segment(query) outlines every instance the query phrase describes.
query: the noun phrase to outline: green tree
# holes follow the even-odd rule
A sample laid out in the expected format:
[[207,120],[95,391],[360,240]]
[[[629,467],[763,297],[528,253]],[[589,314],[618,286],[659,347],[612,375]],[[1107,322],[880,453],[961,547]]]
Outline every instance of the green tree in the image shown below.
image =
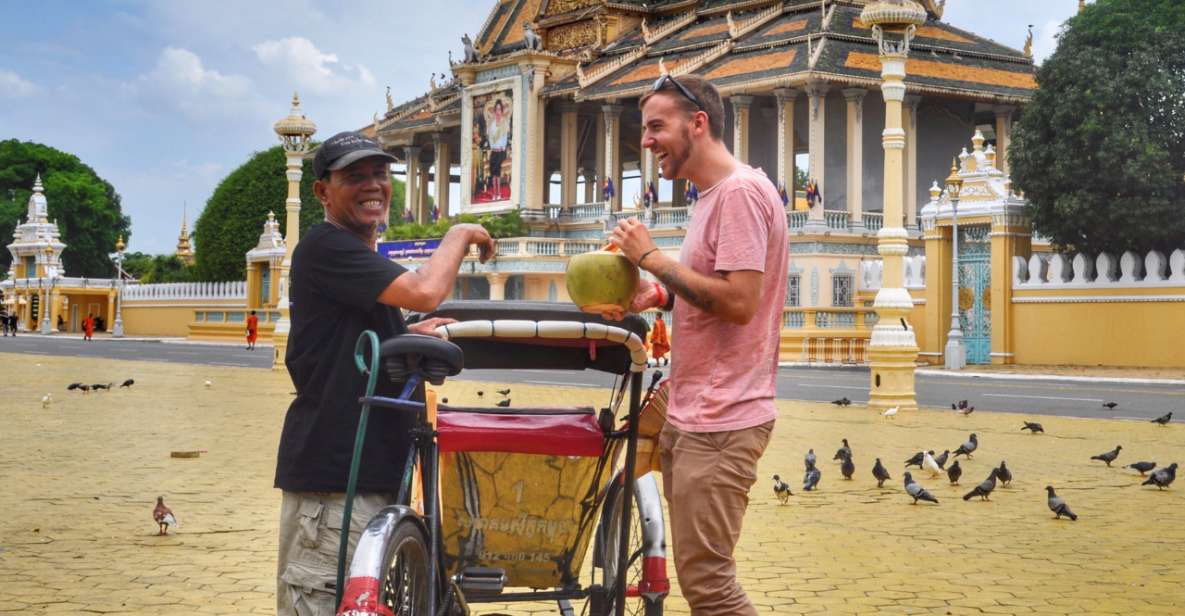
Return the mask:
[[143,283],[158,283],[189,282],[194,280],[194,268],[188,265],[175,255],[156,255],[151,258],[149,268],[139,280]]
[[384,235],[384,239],[391,240],[442,238],[453,224],[466,223],[481,224],[494,238],[517,237],[529,235],[529,229],[517,209],[505,214],[476,216],[472,214],[464,214],[450,218],[440,218],[437,222],[426,224],[400,221],[388,228]]
[[1066,23],[1056,51],[1037,71],[1038,90],[1019,118],[1008,154],[1013,184],[1025,194],[1035,230],[1049,237],[1059,248],[1089,253],[1157,250],[1168,251],[1185,245],[1185,74],[1185,4],[1179,0],[1098,0]]
[[134,278],[141,280],[148,274],[152,267],[154,256],[140,252],[126,252],[124,255],[123,269],[126,273]]
[[[130,218],[122,214],[120,197],[113,186],[73,155],[42,144],[12,140],[0,141],[0,247],[13,242],[14,228],[25,221],[28,200],[37,174],[41,174],[49,209],[49,219],[58,223],[62,241],[67,245],[62,257],[66,273],[72,276],[93,277],[111,277],[115,268],[108,256],[113,250],[118,237],[130,238]],[[11,253],[0,248],[0,272],[6,272],[11,261]]]
[[[220,182],[194,226],[195,260],[194,279],[204,281],[242,280],[245,275],[245,253],[256,245],[268,212],[274,212],[284,229],[285,203],[287,197],[286,160],[280,145],[254,155]],[[311,190],[314,180],[311,161],[305,161],[300,188],[301,209],[299,225],[302,233],[324,219],[323,208]],[[403,182],[392,178],[392,218],[396,217],[395,208],[403,202]]]

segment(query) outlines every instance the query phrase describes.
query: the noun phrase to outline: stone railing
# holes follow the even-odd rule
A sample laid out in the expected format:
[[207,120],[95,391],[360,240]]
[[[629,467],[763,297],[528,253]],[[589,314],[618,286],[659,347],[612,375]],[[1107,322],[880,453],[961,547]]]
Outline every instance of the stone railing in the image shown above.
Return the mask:
[[783,312],[783,329],[868,329],[871,325],[869,317],[873,313],[873,309],[868,307],[784,307]]
[[824,210],[824,217],[826,224],[829,229],[846,230],[850,230],[850,213],[845,210]]
[[64,277],[35,277],[33,278],[20,278],[3,281],[4,286],[19,289],[44,289],[69,287],[76,288],[112,288],[119,284],[115,279],[99,278]]
[[656,207],[651,209],[648,216],[646,209],[636,210],[626,210],[610,213],[606,219],[607,228],[615,226],[618,221],[634,217],[646,223],[649,228],[661,228],[686,227],[690,218],[687,207]]
[[[568,257],[600,249],[605,242],[589,240],[550,238],[525,237],[523,238],[506,238],[496,240],[497,248],[497,255],[503,257],[525,257],[529,256]],[[471,246],[470,257],[477,257],[477,250]]]
[[[851,214],[846,210],[824,210],[824,223],[828,229],[846,232],[853,232]],[[809,218],[809,211],[788,211],[787,216],[787,221],[790,229],[802,229],[807,225]],[[883,217],[880,213],[864,213],[861,218],[866,231],[877,231],[882,227]]]
[[523,215],[525,219],[544,219],[559,222],[595,222],[604,219],[607,213],[606,204],[602,202],[575,204],[567,209],[561,205],[551,204],[544,205],[541,210],[524,210]]
[[136,285],[127,285],[123,291],[123,300],[128,302],[139,301],[180,300],[245,300],[247,293],[247,285],[245,281],[228,281],[226,282],[167,283]]
[[874,212],[872,213],[866,212],[862,214],[863,222],[865,229],[870,232],[879,231],[883,226],[883,214]]
[[[903,256],[904,266],[905,289],[925,289],[925,272],[926,260],[925,255]],[[883,260],[868,260],[860,262],[861,286],[862,290],[877,290],[881,288],[883,281]]]
[[787,213],[787,224],[790,229],[799,229],[805,226],[809,215],[809,213],[805,211],[791,211]]
[[1128,288],[1185,286],[1185,249],[1177,249],[1166,259],[1162,252],[1151,251],[1142,257],[1132,252],[1125,252],[1117,261],[1112,255],[1102,253],[1093,258],[1081,253],[1071,256],[1059,254],[1050,255],[1034,254],[1027,260],[1019,256],[1014,256],[1013,287],[1017,289],[1058,288]]

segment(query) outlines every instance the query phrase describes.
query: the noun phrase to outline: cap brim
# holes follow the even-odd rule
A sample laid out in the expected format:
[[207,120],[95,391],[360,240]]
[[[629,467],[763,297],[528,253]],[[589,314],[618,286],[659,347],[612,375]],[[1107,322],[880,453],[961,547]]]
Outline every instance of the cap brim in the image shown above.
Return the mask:
[[381,150],[375,150],[359,150],[348,153],[340,157],[327,167],[325,171],[332,171],[339,170],[353,163],[366,158],[377,157],[382,158],[390,162],[396,162],[397,160],[394,156]]

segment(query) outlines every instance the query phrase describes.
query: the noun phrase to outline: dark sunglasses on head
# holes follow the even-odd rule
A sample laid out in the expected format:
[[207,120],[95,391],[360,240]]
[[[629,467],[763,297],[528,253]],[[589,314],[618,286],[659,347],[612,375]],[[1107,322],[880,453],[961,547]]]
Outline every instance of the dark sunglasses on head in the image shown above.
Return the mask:
[[664,74],[656,80],[652,88],[652,92],[663,90],[668,82],[674,85],[677,90],[686,98],[694,104],[699,110],[703,111],[704,107],[696,97],[682,84],[669,74]]

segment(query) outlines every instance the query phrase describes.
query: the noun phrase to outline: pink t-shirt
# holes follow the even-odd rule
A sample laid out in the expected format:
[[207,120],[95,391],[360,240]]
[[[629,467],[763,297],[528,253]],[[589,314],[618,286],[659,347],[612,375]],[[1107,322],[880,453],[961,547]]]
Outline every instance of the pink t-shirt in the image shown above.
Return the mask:
[[746,325],[733,324],[700,309],[678,297],[675,302],[672,339],[671,393],[668,408],[668,420],[679,430],[694,432],[732,431],[757,426],[776,418],[774,401],[788,263],[787,221],[778,191],[762,172],[741,164],[732,175],[700,194],[681,250],[680,263],[709,277],[717,272],[749,270],[764,272],[758,309],[753,319]]

